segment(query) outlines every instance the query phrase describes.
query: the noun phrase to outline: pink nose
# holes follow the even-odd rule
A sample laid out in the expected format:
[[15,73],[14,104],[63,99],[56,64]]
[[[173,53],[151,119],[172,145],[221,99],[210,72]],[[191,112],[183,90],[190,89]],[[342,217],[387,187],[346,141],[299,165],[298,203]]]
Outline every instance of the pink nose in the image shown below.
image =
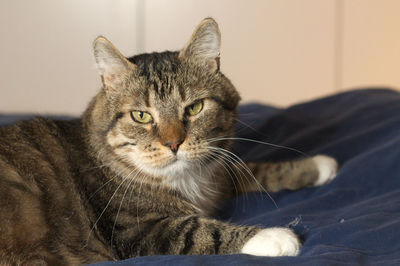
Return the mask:
[[178,140],[176,141],[168,141],[164,143],[163,144],[163,145],[168,147],[170,148],[172,152],[176,153],[178,151],[179,147],[183,142],[182,140]]

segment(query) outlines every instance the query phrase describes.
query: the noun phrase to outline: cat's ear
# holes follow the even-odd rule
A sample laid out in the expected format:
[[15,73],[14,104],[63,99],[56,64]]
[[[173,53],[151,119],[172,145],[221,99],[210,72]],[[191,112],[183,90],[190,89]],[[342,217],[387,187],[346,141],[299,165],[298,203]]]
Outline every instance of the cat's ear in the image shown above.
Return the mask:
[[189,41],[179,55],[180,58],[189,57],[200,60],[206,62],[212,71],[219,71],[220,59],[219,61],[220,52],[221,36],[220,31],[218,25],[214,19],[210,18],[206,18],[198,25],[191,37]]
[[135,65],[130,62],[115,48],[113,44],[104,37],[100,36],[101,37],[96,38],[93,44],[94,54],[95,59],[98,71],[101,76],[104,85],[106,89],[110,89],[115,90],[119,88],[119,87],[128,76],[135,67]]

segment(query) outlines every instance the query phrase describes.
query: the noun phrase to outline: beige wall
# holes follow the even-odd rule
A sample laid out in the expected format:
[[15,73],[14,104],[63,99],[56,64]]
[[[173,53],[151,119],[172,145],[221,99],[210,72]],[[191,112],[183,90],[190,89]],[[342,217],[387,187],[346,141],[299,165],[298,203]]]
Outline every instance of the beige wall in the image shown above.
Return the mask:
[[202,18],[212,16],[219,22],[222,33],[222,69],[237,87],[245,101],[259,101],[283,106],[336,92],[345,88],[380,85],[400,87],[400,77],[397,73],[400,63],[400,17],[397,13],[400,8],[400,1],[394,0],[278,0],[134,0],[1,0],[0,5],[0,30],[1,34],[0,55],[0,112],[70,113],[80,114],[101,85],[93,63],[91,48],[92,40],[98,35],[105,35],[127,56],[135,53],[178,49],[182,47]]
[[392,86],[396,88],[400,88],[400,1],[396,0],[358,0],[344,1],[345,3],[343,13],[343,34],[342,77],[341,86],[345,88],[360,86]]

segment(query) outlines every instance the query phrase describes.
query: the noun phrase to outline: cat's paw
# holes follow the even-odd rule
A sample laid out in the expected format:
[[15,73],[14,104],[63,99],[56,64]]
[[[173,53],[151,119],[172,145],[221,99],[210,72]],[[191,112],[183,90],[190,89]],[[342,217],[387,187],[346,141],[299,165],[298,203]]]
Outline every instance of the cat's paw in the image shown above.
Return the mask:
[[254,236],[246,242],[241,251],[242,253],[259,256],[295,256],[298,254],[300,247],[300,242],[297,236],[289,229],[276,227],[277,228],[270,228],[264,229],[260,231]]
[[337,161],[333,158],[328,156],[322,155],[317,155],[312,158],[317,166],[317,167],[319,171],[319,175],[317,181],[313,184],[316,186],[320,186],[330,182],[330,181],[336,177],[337,169],[338,169],[338,165]]

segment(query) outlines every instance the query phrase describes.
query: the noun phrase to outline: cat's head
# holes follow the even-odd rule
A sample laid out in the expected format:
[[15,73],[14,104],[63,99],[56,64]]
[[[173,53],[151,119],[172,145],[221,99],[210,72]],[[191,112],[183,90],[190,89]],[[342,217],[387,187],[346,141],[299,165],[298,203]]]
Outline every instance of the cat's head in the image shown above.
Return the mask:
[[214,19],[207,18],[196,28],[190,40],[181,51],[143,54],[126,59],[105,37],[98,37],[94,43],[95,58],[104,86],[91,103],[84,117],[89,133],[89,142],[96,155],[104,163],[111,163],[115,166],[128,168],[133,167],[160,179],[172,176],[218,159],[222,155],[216,151],[218,147],[227,148],[228,140],[218,140],[218,138],[231,137],[233,133],[236,107],[240,98],[232,83],[219,70],[220,40],[220,32]]

